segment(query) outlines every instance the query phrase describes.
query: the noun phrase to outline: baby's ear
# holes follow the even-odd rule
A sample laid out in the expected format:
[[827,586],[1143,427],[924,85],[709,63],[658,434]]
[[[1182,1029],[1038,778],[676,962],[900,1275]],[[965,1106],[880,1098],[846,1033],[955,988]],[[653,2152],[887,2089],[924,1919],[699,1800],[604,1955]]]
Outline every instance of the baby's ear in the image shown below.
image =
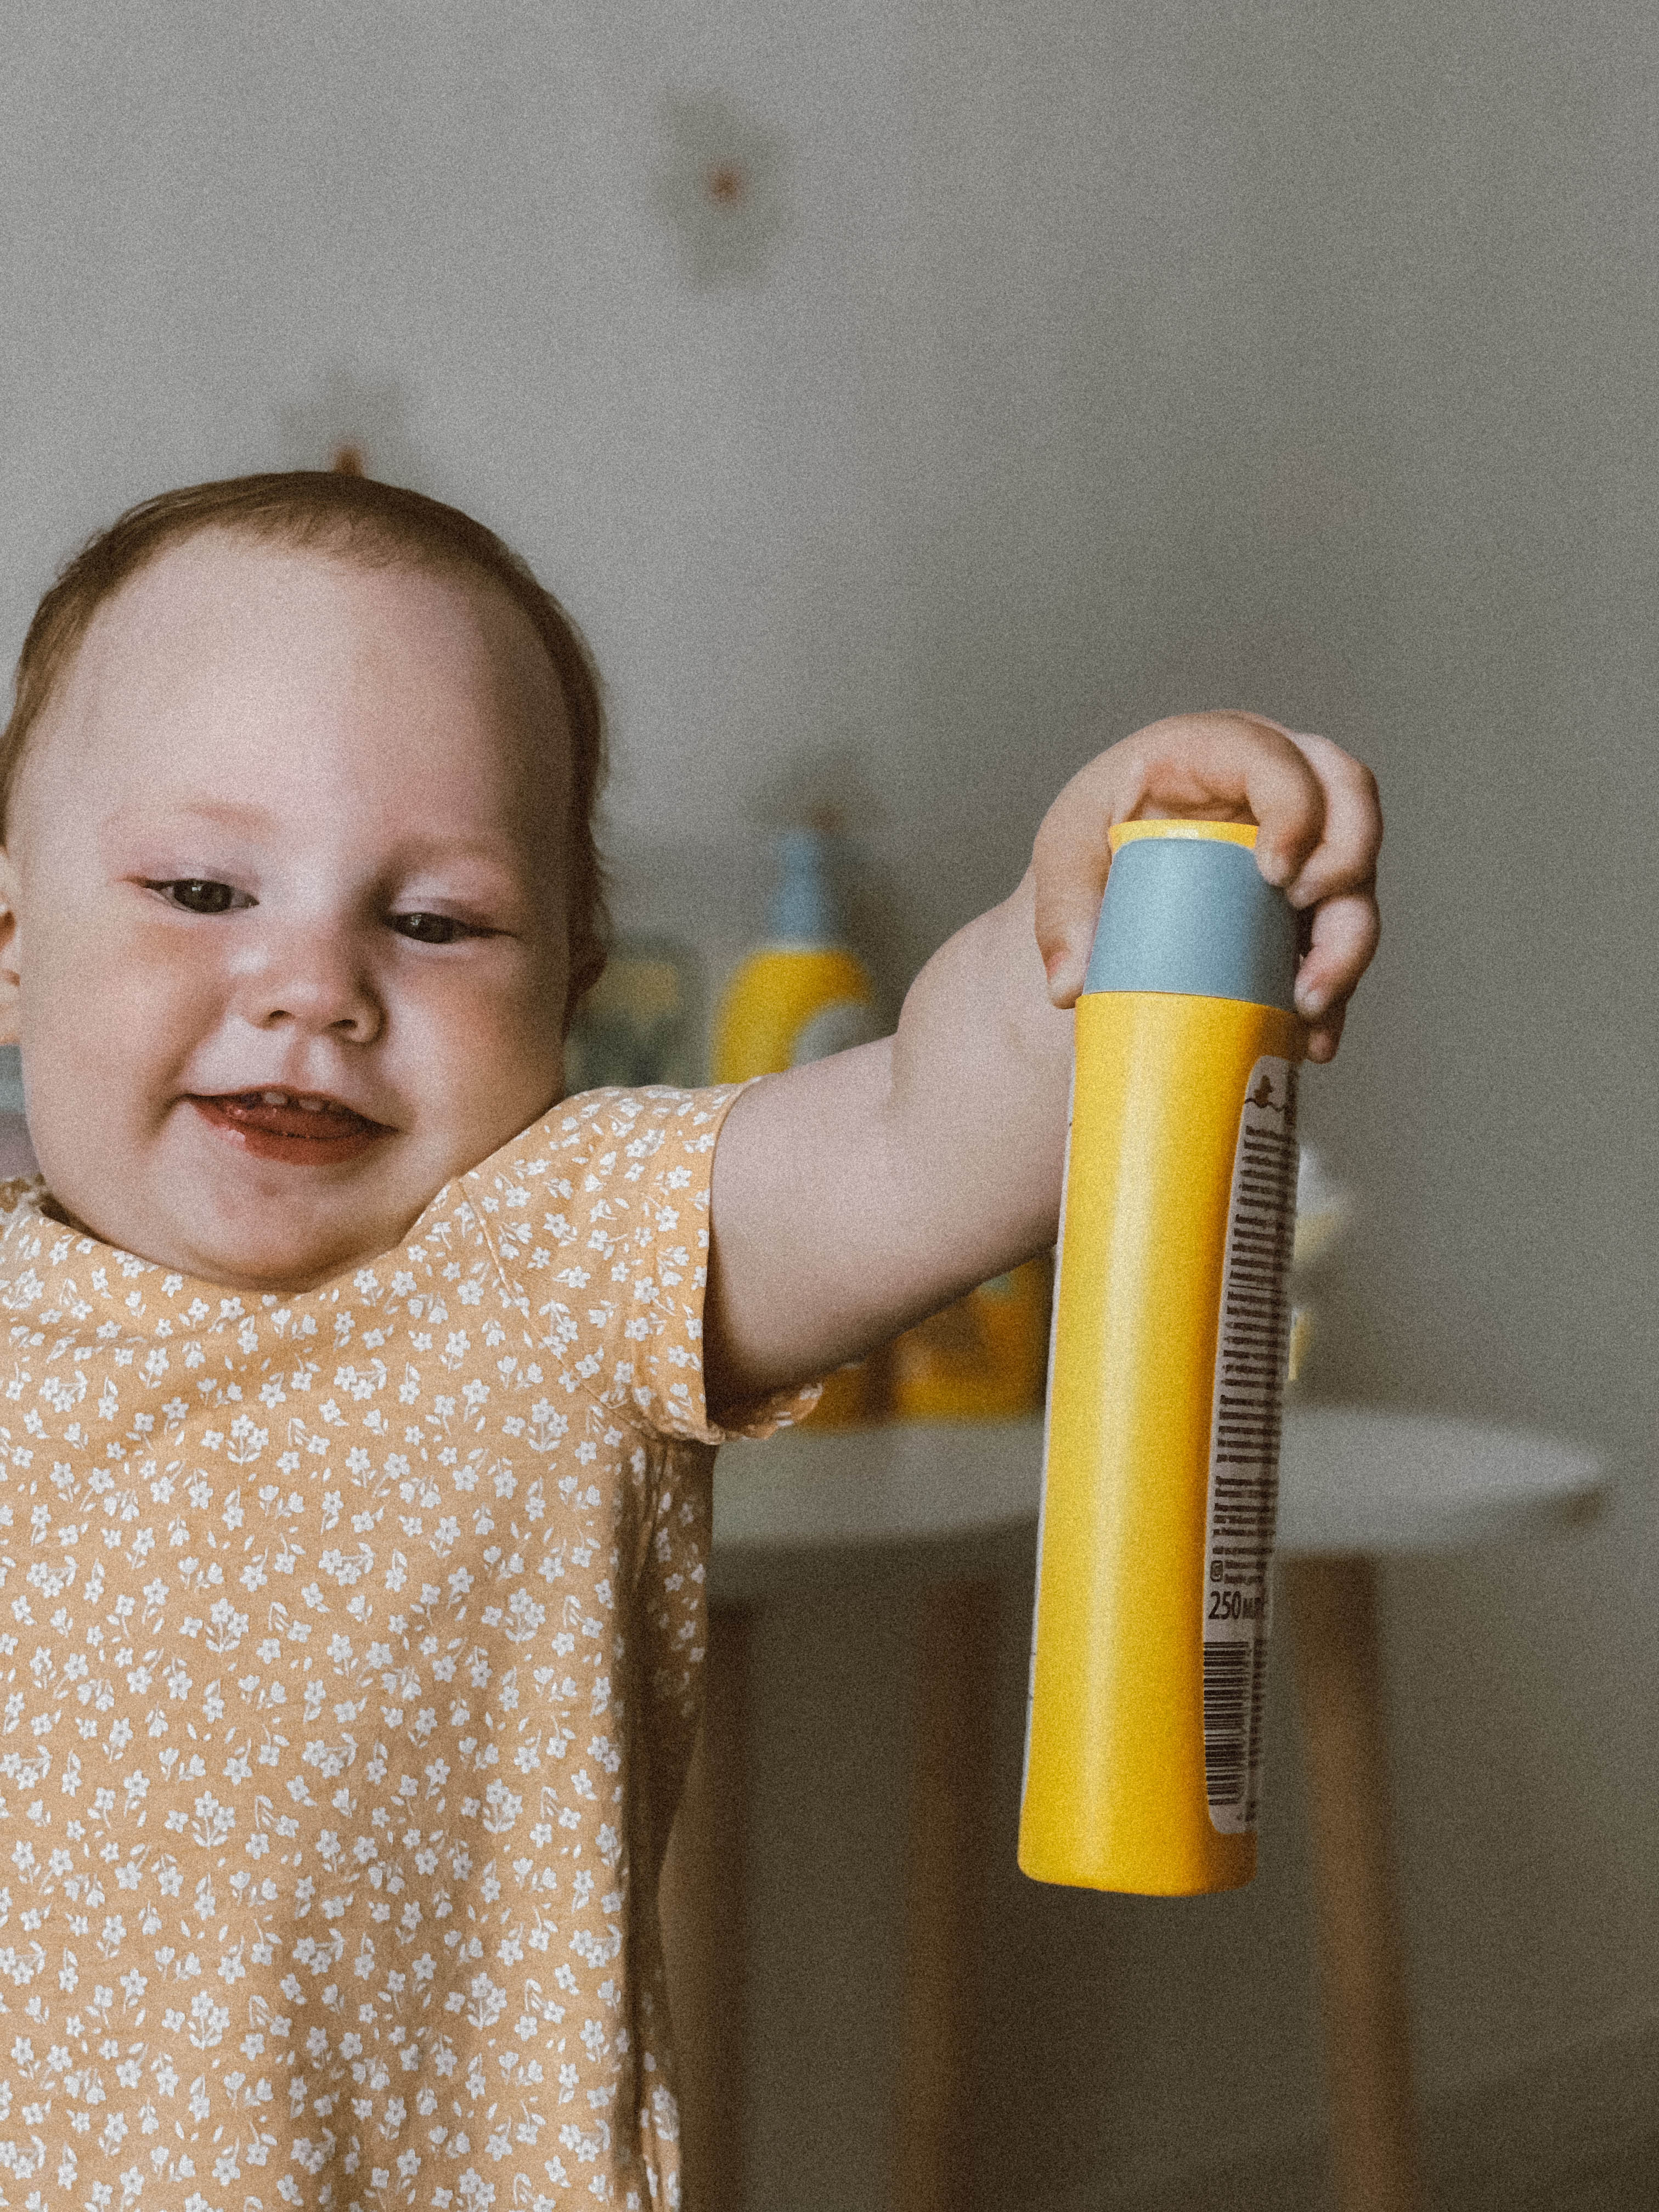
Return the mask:
[[9,852],[0,848],[0,1045],[15,1044],[20,1041],[21,987],[20,934],[16,908],[16,871]]

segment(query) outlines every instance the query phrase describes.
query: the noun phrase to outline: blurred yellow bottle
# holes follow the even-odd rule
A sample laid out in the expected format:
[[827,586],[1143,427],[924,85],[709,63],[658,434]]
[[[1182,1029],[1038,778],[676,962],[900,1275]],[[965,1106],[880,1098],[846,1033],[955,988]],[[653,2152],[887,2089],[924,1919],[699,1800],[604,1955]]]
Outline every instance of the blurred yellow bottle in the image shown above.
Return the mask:
[[1047,1257],[1038,1257],[988,1281],[951,1306],[899,1335],[891,1346],[893,1412],[900,1419],[919,1421],[995,1421],[1035,1413],[1042,1402],[1048,1334],[1050,1269]]
[[1145,1893],[1185,1894],[1241,1886],[1254,1875],[1279,1419],[1288,1314],[1285,1279],[1294,1228],[1296,1077],[1304,1036],[1291,999],[1297,958],[1294,915],[1255,868],[1254,828],[1190,821],[1121,824],[1076,1030],[1076,1071],[1053,1340],[1019,1863],[1036,1879]]
[[[867,968],[845,942],[829,878],[826,838],[814,830],[787,831],[780,842],[781,876],[766,941],[741,963],[728,984],[716,1017],[712,1059],[714,1082],[734,1083],[785,1070],[869,1041],[881,1034],[874,984]],[[884,1418],[886,1397],[883,1362],[865,1359],[829,1376],[810,1420],[817,1428],[863,1425]]]

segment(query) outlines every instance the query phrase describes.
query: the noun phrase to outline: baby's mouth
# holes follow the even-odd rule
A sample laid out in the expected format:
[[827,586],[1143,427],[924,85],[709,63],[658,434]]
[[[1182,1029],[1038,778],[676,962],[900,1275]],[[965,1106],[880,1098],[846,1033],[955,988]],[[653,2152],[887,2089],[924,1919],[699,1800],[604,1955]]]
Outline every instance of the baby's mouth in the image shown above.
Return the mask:
[[331,1165],[358,1156],[383,1137],[394,1133],[389,1127],[326,1096],[269,1087],[241,1092],[211,1095],[191,1094],[190,1101],[205,1121],[253,1156],[301,1164]]

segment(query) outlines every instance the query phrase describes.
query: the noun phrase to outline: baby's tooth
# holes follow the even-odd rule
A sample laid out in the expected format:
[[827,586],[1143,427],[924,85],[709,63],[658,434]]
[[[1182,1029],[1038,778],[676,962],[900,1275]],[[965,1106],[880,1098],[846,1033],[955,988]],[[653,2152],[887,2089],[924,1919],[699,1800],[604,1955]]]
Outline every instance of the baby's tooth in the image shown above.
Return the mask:
[[283,1105],[288,1103],[288,1094],[281,1091],[267,1089],[260,1094],[262,1103],[273,1107]]
[[301,1109],[316,1113],[323,1110],[323,1101],[302,1097],[296,1102]]

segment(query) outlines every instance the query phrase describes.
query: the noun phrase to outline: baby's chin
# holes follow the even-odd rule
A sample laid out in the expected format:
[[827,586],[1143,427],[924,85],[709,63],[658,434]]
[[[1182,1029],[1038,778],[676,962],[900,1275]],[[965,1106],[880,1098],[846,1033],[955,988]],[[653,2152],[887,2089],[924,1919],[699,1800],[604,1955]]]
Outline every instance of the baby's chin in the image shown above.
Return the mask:
[[224,1219],[198,1206],[146,1219],[145,1212],[120,1206],[107,1208],[83,1199],[77,1207],[54,1197],[51,1209],[69,1226],[151,1264],[223,1290],[245,1295],[288,1297],[321,1288],[356,1267],[370,1264],[400,1245],[424,1206],[398,1208],[395,1212],[330,1206],[326,1219],[295,1218],[295,1212],[272,1209],[270,1218]]
[[320,1288],[356,1267],[367,1265],[396,1247],[397,1237],[383,1243],[374,1240],[358,1248],[259,1247],[253,1240],[227,1240],[224,1244],[168,1243],[160,1248],[154,1238],[110,1232],[51,1199],[46,1209],[66,1226],[136,1258],[214,1287],[246,1295],[289,1297]]
[[88,1142],[85,1127],[47,1122],[52,1140],[40,1146],[46,1182],[64,1221],[121,1251],[224,1291],[276,1298],[315,1291],[397,1250],[443,1188],[506,1142],[514,1132],[432,1116],[413,1129],[392,1130],[343,1158],[289,1157],[299,1140],[278,1132],[274,1147],[249,1146],[240,1130],[206,1126],[192,1103],[179,1101],[155,1129],[120,1129],[113,1143]]
[[285,1297],[318,1290],[357,1267],[368,1265],[395,1248],[400,1239],[395,1235],[383,1241],[375,1237],[356,1246],[260,1249],[248,1241],[205,1250],[194,1257],[168,1261],[167,1265],[189,1276],[225,1290],[246,1295]]

